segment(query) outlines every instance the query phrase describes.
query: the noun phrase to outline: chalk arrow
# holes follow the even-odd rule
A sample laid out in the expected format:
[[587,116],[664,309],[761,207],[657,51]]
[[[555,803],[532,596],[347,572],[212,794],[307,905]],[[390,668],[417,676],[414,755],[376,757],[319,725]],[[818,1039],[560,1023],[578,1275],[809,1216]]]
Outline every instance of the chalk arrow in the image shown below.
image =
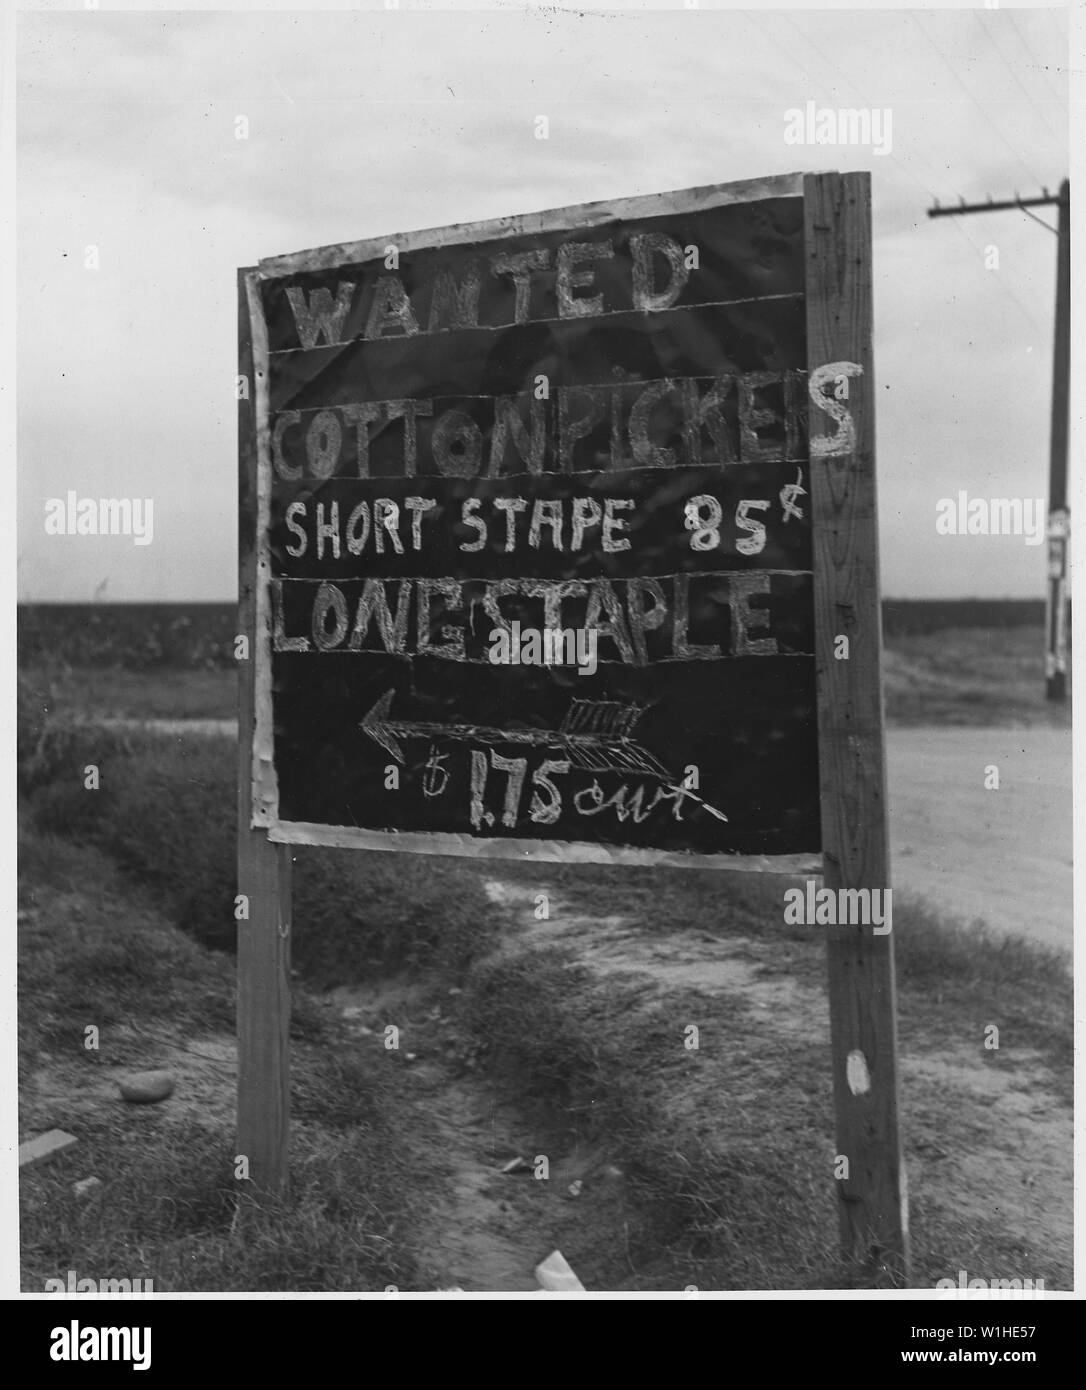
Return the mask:
[[636,773],[660,778],[667,788],[687,796],[726,823],[727,816],[672,779],[672,775],[648,749],[628,736],[642,711],[637,705],[603,701],[573,700],[560,729],[507,729],[475,724],[446,724],[437,722],[396,720],[389,717],[395,690],[389,689],[371,706],[358,727],[403,765],[406,761],[399,739],[419,737],[455,739],[486,744],[521,744],[559,748],[582,770]]
[[[636,706],[620,706],[602,702],[575,700],[560,729],[507,729],[475,724],[446,724],[437,722],[396,720],[389,717],[395,691],[390,689],[375,702],[358,726],[401,763],[406,761],[397,738],[438,737],[475,741],[488,744],[505,743],[563,747],[576,750],[591,761],[591,750],[620,754],[615,770],[652,772],[656,776],[671,777],[666,769],[642,746],[632,741],[625,732],[613,733],[618,717],[625,731],[642,711]],[[592,714],[603,715],[608,727],[587,729],[585,724]]]

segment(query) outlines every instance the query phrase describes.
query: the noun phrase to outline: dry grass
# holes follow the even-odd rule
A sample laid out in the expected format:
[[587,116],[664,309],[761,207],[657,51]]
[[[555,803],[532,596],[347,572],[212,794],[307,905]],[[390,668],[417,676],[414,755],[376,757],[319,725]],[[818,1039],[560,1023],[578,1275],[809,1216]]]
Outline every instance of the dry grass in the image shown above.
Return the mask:
[[[389,1070],[362,1066],[336,1015],[298,986],[295,991],[293,1183],[290,1199],[274,1208],[256,1209],[234,1173],[232,1050],[220,1043],[233,1024],[233,969],[227,957],[207,952],[172,925],[100,851],[36,832],[23,840],[20,948],[20,1059],[23,1083],[21,1123],[29,1133],[60,1125],[77,1133],[78,1148],[48,1166],[26,1172],[21,1181],[23,1288],[33,1290],[70,1269],[91,1277],[152,1278],[156,1290],[379,1290],[392,1283],[409,1288],[417,1276],[417,1207],[425,1180],[425,1164],[397,1129],[398,1104]],[[180,1079],[176,1094],[159,1107],[129,1107],[115,1093],[115,1076],[150,1065],[170,1065]],[[73,1181],[94,1174],[104,1185],[91,1198],[75,1196]],[[83,1046],[88,1024],[100,1030],[97,1049]],[[189,1071],[183,1064],[193,1056],[212,1060]]]

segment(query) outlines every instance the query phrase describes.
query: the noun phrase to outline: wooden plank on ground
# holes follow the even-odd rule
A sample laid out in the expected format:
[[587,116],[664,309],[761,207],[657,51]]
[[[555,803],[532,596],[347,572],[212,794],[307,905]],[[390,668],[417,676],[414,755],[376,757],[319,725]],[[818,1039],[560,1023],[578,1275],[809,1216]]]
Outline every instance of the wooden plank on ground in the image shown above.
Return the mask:
[[32,1167],[48,1161],[69,1150],[78,1143],[77,1137],[59,1129],[54,1129],[19,1145],[19,1170]]

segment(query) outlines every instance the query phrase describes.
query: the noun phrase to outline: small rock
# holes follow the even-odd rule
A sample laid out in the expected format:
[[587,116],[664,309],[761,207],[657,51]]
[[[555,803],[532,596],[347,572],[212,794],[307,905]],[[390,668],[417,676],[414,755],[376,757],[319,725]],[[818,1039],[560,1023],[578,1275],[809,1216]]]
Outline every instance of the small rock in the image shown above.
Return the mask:
[[73,1191],[74,1195],[80,1198],[88,1196],[102,1185],[100,1179],[95,1176],[90,1176],[86,1178],[78,1181],[73,1186]]
[[568,1188],[569,1195],[575,1198],[580,1196],[583,1189],[583,1180],[576,1180],[570,1184]]
[[602,1168],[601,1175],[604,1179],[612,1181],[621,1179],[624,1175],[622,1170],[617,1166],[613,1164],[608,1164]]
[[353,1019],[362,1016],[364,1011],[360,1006],[354,1005],[343,1008],[342,1015],[345,1019]]
[[448,995],[452,997],[460,996],[463,992],[461,988],[455,987],[451,987],[448,991]]
[[518,1156],[505,1164],[500,1171],[504,1174],[511,1174],[532,1171],[532,1167],[522,1156]]
[[405,1061],[409,1063],[414,1062],[417,1058],[417,1054],[409,1052],[404,1054],[405,1058]]
[[123,1098],[131,1103],[142,1104],[158,1103],[168,1098],[174,1092],[175,1082],[173,1076],[169,1071],[162,1070],[133,1074],[117,1084]]

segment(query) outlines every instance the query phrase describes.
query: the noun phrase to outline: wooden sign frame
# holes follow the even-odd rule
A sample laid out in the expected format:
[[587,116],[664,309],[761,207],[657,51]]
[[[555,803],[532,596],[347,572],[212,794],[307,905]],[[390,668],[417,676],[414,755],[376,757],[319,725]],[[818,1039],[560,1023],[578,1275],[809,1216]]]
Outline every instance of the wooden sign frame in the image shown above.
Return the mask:
[[[811,469],[823,882],[828,889],[890,889],[890,871],[881,667],[882,637],[876,498],[870,174],[807,174],[803,185],[807,271],[807,346],[809,363],[849,361],[860,366],[859,386],[849,396],[856,437],[851,452],[824,459]],[[908,1276],[908,1229],[906,1183],[900,1135],[893,935],[876,935],[871,927],[841,925],[826,927],[837,1153],[848,1160],[849,1177],[836,1180],[842,1249],[868,1282],[905,1283]],[[836,660],[833,653],[838,635],[849,637],[849,659]]]
[[[881,673],[881,618],[876,525],[871,265],[871,203],[868,173],[789,175],[400,235],[269,259],[239,272],[239,555],[240,633],[247,639],[249,659],[239,662],[238,888],[249,913],[238,923],[238,1146],[256,1190],[268,1195],[285,1193],[289,1168],[290,846],[307,844],[568,862],[676,864],[818,874],[829,889],[890,888]],[[517,841],[455,835],[404,834],[279,822],[272,744],[269,513],[268,346],[258,291],[262,279],[375,259],[393,239],[402,254],[429,247],[601,225],[614,221],[782,196],[803,196],[808,368],[846,363],[853,434],[849,449],[820,456],[817,441],[833,424],[812,419],[810,468],[822,849],[821,862],[809,856],[702,856],[549,841]],[[908,1248],[905,1181],[899,1132],[893,939],[866,926],[826,926],[836,1127],[835,1172],[845,1157],[848,1176],[836,1178],[842,1250],[864,1282],[901,1284],[907,1280]],[[841,637],[848,637],[848,659],[834,657]]]

